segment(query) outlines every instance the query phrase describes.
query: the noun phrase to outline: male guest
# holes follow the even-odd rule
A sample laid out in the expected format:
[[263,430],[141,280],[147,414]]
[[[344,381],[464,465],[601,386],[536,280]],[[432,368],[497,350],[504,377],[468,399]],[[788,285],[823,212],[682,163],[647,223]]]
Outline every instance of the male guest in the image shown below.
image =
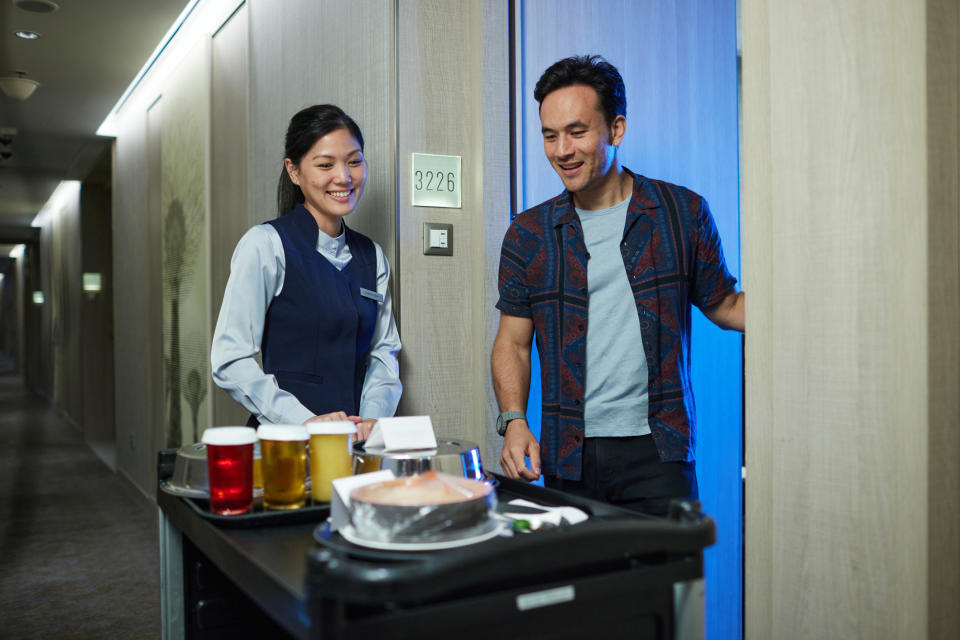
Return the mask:
[[[695,418],[690,376],[691,303],[723,329],[744,330],[744,296],[726,267],[719,237],[706,200],[688,189],[633,173],[619,163],[618,148],[627,131],[625,88],[618,70],[599,56],[578,56],[560,60],[547,69],[536,84],[545,154],[566,188],[562,194],[518,215],[504,237],[499,268],[500,322],[492,353],[493,382],[501,412],[496,425],[504,440],[500,462],[507,476],[534,481],[543,472],[546,486],[655,514],[665,514],[672,498],[698,498],[694,458]],[[540,442],[533,436],[524,415],[530,380],[530,351],[535,329],[542,370],[542,417]]]

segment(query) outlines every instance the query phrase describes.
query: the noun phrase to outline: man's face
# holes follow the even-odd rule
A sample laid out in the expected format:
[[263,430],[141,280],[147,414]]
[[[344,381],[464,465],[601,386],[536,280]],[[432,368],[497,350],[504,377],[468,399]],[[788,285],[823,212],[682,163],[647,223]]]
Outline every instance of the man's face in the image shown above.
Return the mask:
[[584,85],[574,85],[556,90],[548,94],[541,103],[540,114],[545,153],[552,166],[561,178],[567,190],[574,194],[606,188],[606,179],[615,163],[616,146],[621,142],[625,128],[625,117],[616,116],[611,128],[607,126],[596,91],[592,88]]

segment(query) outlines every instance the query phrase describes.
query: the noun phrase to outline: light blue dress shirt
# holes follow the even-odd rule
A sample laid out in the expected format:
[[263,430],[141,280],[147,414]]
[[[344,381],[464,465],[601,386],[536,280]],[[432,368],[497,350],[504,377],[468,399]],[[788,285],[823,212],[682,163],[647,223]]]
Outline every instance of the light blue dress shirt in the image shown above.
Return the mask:
[[[280,236],[270,224],[261,224],[250,229],[240,240],[231,259],[231,270],[212,342],[211,361],[214,382],[263,423],[284,424],[301,424],[315,415],[290,393],[280,389],[274,376],[264,372],[256,357],[260,351],[267,309],[272,301],[282,290],[285,272],[285,256]],[[388,286],[389,266],[380,246],[374,242],[377,261],[377,290],[384,298],[380,304],[360,400],[360,415],[365,418],[392,416],[395,412],[402,392],[397,359],[401,346],[392,311],[392,301]],[[320,230],[317,251],[336,268],[341,271],[353,258],[342,233],[334,239]]]

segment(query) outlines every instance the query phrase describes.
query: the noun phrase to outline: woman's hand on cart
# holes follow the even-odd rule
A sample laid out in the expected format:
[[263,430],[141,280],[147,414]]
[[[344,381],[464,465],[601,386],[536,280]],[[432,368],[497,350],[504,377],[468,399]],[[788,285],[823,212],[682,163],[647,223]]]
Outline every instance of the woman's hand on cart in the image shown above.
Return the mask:
[[350,421],[356,424],[357,429],[356,440],[366,440],[372,431],[377,419],[375,418],[364,418],[354,415],[349,415],[342,411],[337,411],[329,413],[313,416],[304,423],[305,425],[312,422],[335,421]]
[[349,419],[353,420],[356,424],[357,429],[356,440],[364,440],[368,439],[377,421],[377,418],[362,418],[358,416],[350,416]]

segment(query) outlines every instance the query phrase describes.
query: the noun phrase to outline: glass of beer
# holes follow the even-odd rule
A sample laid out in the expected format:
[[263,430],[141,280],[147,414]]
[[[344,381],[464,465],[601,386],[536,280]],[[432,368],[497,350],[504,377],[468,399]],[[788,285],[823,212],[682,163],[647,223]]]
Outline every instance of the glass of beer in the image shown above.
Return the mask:
[[256,440],[256,431],[249,427],[218,427],[205,430],[201,440],[206,446],[210,502],[210,508],[213,513],[224,515],[241,514],[251,509],[253,501],[252,491],[253,483],[253,447]]
[[263,481],[263,505],[269,509],[296,509],[304,506],[306,501],[305,485],[306,481],[306,447],[308,436],[307,431],[302,425],[261,425],[258,430],[261,447],[261,458]]
[[310,460],[311,492],[314,502],[330,502],[332,497],[332,481],[338,478],[352,475],[352,460],[351,449],[356,427],[352,421],[328,421],[324,422],[311,422],[306,425],[310,435]]

